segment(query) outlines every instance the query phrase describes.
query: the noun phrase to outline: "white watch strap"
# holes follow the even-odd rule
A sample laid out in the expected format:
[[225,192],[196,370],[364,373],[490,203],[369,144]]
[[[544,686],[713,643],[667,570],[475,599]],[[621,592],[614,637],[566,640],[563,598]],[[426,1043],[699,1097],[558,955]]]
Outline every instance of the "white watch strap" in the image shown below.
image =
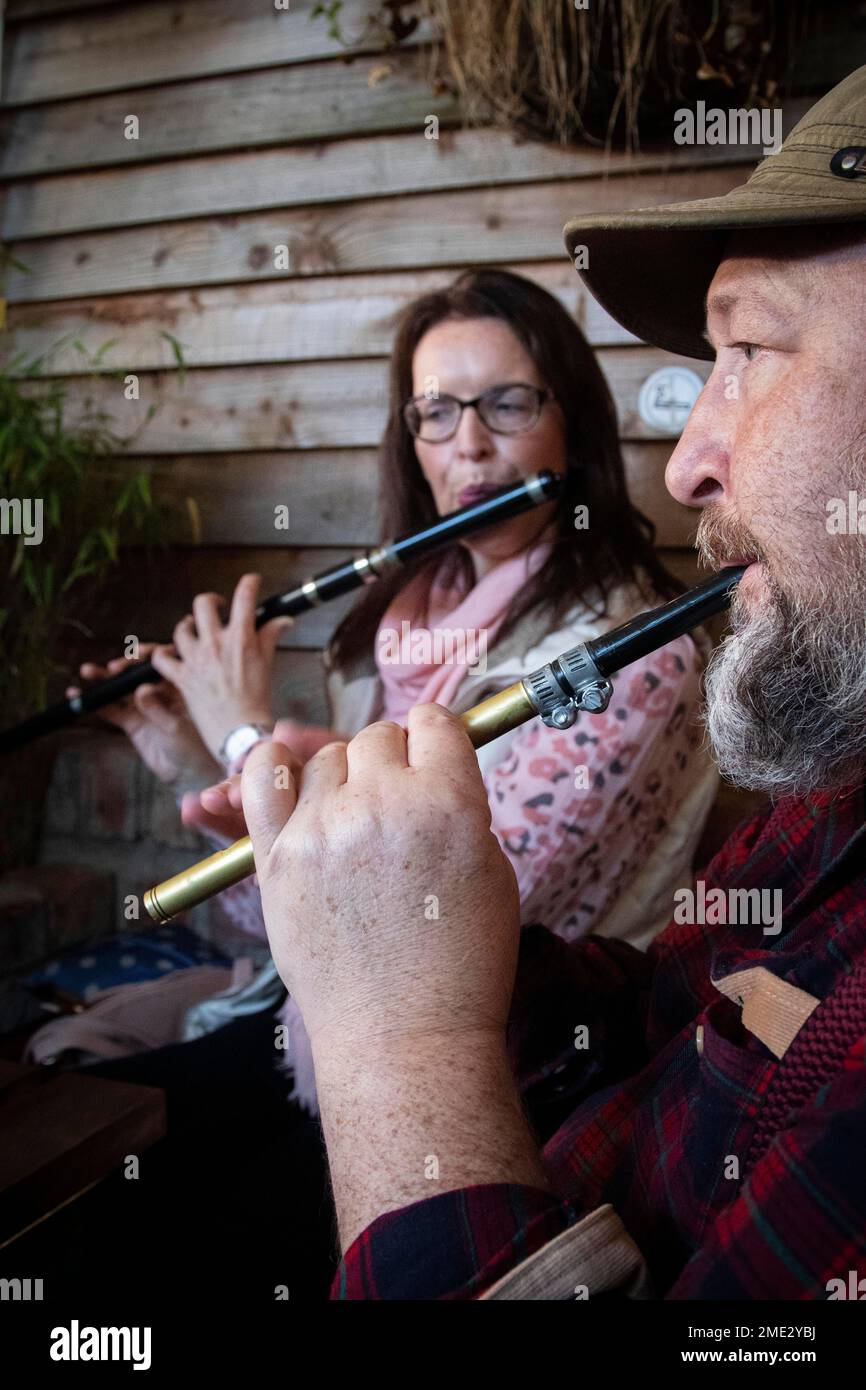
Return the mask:
[[232,730],[226,737],[220,750],[220,759],[227,768],[231,767],[234,763],[256,743],[271,736],[272,730],[263,725],[243,724]]

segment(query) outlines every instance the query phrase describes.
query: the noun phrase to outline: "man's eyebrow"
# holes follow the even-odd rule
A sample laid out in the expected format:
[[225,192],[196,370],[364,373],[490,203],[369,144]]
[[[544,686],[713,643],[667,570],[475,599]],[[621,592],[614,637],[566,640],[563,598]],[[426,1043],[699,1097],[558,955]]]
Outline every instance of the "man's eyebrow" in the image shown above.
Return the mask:
[[[786,319],[786,306],[776,298],[772,298],[757,288],[749,287],[742,290],[733,289],[719,292],[708,296],[706,304],[706,319],[713,315],[727,320],[736,308],[749,309],[753,307],[772,316],[779,324]],[[707,342],[713,345],[706,330],[703,335]]]
[[767,295],[756,289],[748,289],[741,291],[732,290],[726,291],[720,291],[708,297],[707,310],[724,316],[729,315],[736,306],[750,307],[754,305],[760,308],[766,308],[773,312],[779,312],[777,302],[770,299]]

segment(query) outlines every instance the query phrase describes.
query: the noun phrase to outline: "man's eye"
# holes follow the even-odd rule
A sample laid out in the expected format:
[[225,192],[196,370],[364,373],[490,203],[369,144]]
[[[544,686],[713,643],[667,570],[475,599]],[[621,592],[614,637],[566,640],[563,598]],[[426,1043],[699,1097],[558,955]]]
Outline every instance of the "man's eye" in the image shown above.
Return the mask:
[[760,346],[754,343],[748,342],[742,342],[735,345],[742,351],[745,356],[747,361],[751,362],[760,350]]

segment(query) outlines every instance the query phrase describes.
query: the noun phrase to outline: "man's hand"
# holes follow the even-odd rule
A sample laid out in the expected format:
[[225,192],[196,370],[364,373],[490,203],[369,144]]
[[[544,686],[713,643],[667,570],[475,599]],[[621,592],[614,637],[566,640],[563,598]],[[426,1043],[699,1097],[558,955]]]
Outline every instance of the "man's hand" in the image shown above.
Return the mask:
[[441,1193],[478,1184],[514,1183],[547,1190],[548,1182],[520,1105],[506,1055],[505,1027],[516,968],[519,928],[518,894],[513,871],[490,828],[490,810],[474,752],[461,721],[436,705],[410,710],[408,735],[394,724],[371,725],[347,744],[326,746],[301,768],[285,747],[273,742],[253,748],[242,773],[243,807],[252,837],[268,936],[281,975],[300,1007],[313,1047],[318,1095],[343,1250],[380,1214]]
[[347,744],[328,744],[300,769],[286,748],[274,742],[253,749],[242,777],[243,806],[253,842],[272,952],[283,979],[299,1005],[311,1040],[349,1038],[356,1043],[483,1030],[501,1034],[507,1018],[518,950],[519,902],[514,873],[490,827],[490,809],[474,750],[460,721],[438,706],[422,706],[410,711],[408,734],[393,723],[372,724]]
[[193,613],[180,620],[174,631],[174,653],[170,647],[157,647],[151,658],[156,669],[182,693],[188,710],[200,736],[214,758],[218,758],[225,737],[242,723],[271,725],[271,669],[277,640],[293,620],[288,617],[275,618],[256,630],[255,617],[261,578],[251,573],[240,578],[233,596],[228,624],[223,625],[219,612],[220,596],[212,593],[200,594],[193,600]]

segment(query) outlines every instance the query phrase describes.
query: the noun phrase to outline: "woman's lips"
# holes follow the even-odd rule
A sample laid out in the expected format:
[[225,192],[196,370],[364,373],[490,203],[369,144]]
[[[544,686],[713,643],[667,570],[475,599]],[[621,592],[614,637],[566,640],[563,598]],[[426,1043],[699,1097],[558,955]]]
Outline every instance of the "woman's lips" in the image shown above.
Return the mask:
[[464,488],[458,495],[457,501],[460,508],[483,500],[499,492],[502,485],[488,484],[490,485],[477,485]]

